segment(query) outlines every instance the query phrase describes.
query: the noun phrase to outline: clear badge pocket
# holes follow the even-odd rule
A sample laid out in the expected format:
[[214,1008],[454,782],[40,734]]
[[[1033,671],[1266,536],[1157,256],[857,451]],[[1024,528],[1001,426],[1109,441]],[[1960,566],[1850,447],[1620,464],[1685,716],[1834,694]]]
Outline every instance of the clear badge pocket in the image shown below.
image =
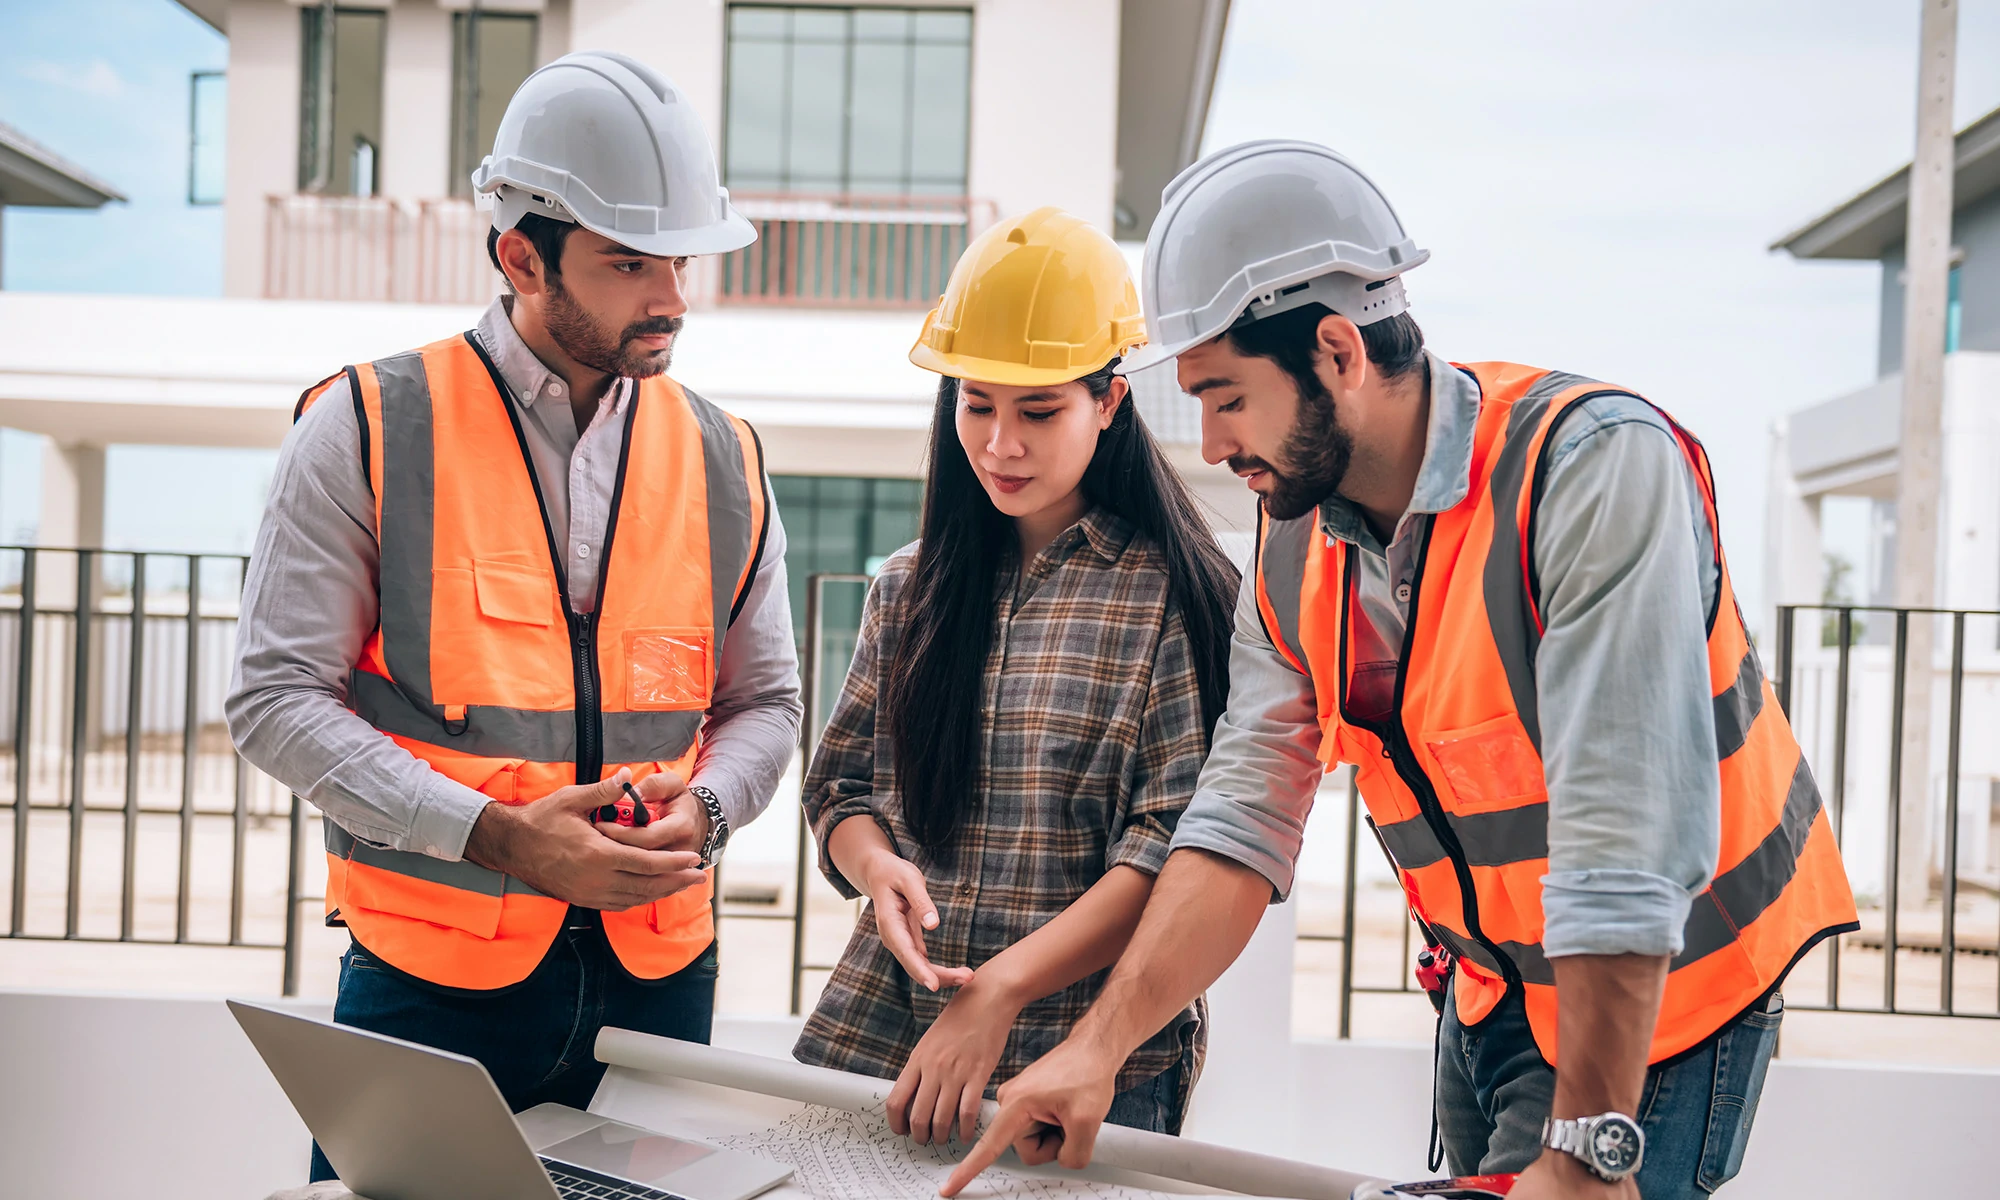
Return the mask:
[[712,632],[705,628],[631,630],[624,635],[626,667],[626,704],[630,711],[704,709],[710,704],[713,675]]

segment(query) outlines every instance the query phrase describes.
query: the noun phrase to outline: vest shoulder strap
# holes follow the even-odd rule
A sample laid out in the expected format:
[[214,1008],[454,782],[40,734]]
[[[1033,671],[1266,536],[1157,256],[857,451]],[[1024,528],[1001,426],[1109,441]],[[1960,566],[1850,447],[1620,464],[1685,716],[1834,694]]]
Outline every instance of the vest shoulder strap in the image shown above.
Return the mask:
[[351,402],[355,412],[359,441],[359,461],[361,472],[372,493],[376,490],[372,466],[371,422],[358,371],[354,365],[349,365],[304,390],[295,404],[293,422],[297,424],[311,407],[328,392],[337,381],[345,379],[348,385]]
[[726,431],[739,456],[750,521],[747,556],[734,588],[728,619],[731,625],[740,613],[756,579],[767,543],[770,523],[769,486],[761,440],[748,422],[727,412],[691,389],[681,385],[680,389],[704,429]]
[[1254,574],[1258,612],[1266,634],[1282,656],[1303,673],[1310,674],[1300,631],[1300,606],[1307,562],[1313,537],[1318,536],[1317,511],[1292,520],[1273,520],[1260,510]]

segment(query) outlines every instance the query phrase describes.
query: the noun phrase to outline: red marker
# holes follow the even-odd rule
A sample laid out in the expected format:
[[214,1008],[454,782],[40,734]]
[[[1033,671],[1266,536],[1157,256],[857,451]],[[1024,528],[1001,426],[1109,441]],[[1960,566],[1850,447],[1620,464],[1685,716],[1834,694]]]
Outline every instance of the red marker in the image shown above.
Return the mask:
[[596,815],[599,821],[616,824],[627,827],[643,827],[650,823],[651,817],[647,806],[630,783],[621,784],[625,798],[600,807]]

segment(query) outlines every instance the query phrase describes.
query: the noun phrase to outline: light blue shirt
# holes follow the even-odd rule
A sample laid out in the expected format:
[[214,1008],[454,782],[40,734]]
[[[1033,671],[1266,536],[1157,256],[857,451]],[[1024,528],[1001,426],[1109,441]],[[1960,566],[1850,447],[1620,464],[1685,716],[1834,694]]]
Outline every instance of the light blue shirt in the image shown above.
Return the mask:
[[[1628,396],[1584,400],[1557,430],[1533,543],[1545,629],[1536,657],[1536,688],[1549,807],[1549,872],[1544,878],[1545,954],[1678,954],[1691,902],[1714,873],[1719,846],[1720,786],[1707,654],[1707,615],[1718,589],[1712,540],[1693,475],[1668,425],[1652,407]],[[1322,771],[1313,683],[1276,650],[1257,612],[1254,575],[1247,575],[1238,602],[1231,656],[1231,694],[1192,802],[1180,821],[1172,847],[1206,849],[1259,871],[1282,899],[1291,889],[1306,818]],[[1426,449],[1410,504],[1385,547],[1353,504],[1336,496],[1321,507],[1321,529],[1359,549],[1356,665],[1397,659],[1407,623],[1409,598],[1428,523],[1418,518],[1454,507],[1468,494],[1480,392],[1472,378],[1433,355]]]

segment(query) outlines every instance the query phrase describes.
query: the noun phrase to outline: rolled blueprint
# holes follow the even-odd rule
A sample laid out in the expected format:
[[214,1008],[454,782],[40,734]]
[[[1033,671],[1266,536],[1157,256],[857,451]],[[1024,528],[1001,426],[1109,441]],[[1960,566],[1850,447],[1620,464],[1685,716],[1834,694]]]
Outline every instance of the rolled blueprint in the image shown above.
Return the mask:
[[[608,1027],[597,1036],[595,1057],[607,1064],[858,1113],[882,1116],[893,1082],[774,1058]],[[1359,1186],[1375,1182],[1369,1177],[1283,1158],[1108,1124],[1099,1133],[1093,1158],[1097,1163],[1216,1189],[1291,1200],[1348,1200]],[[992,1121],[998,1110],[994,1101],[984,1101],[981,1108],[981,1124]]]

